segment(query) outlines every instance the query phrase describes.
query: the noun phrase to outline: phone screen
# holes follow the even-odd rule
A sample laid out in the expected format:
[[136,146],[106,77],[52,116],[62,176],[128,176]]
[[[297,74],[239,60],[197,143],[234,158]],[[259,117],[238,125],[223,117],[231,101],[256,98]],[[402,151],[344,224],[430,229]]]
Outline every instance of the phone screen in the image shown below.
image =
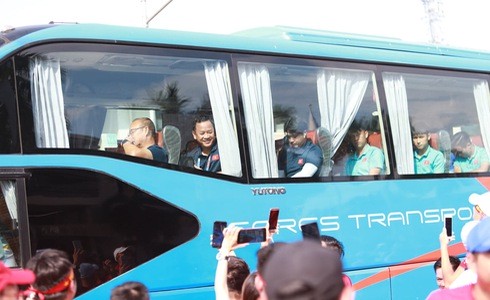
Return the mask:
[[446,233],[448,237],[451,237],[452,235],[452,218],[450,217],[446,217],[445,219],[445,223]]
[[315,221],[314,223],[310,223],[302,225],[301,226],[302,234],[304,239],[310,239],[318,241],[320,241],[320,237],[318,225]]
[[83,247],[80,240],[73,240],[72,243],[75,250],[83,250]]
[[264,242],[266,239],[266,229],[264,228],[252,228],[248,229],[241,229],[238,234],[238,238],[237,242],[240,244],[241,243],[255,243]]
[[212,245],[213,248],[221,248],[221,245],[223,240],[224,234],[223,236],[223,231],[227,226],[227,222],[221,221],[215,221],[213,226]]
[[273,208],[271,209],[270,210],[268,223],[269,225],[269,231],[273,232],[274,231],[277,229],[278,218],[279,214],[279,208]]

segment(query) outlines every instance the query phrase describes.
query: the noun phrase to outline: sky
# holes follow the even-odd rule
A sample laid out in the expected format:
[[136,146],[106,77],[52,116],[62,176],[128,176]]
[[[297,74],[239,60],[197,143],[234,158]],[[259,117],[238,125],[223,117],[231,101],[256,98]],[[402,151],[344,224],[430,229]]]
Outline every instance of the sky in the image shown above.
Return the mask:
[[[0,12],[0,30],[26,25],[45,24],[51,21],[60,22],[96,23],[128,26],[147,27],[147,22],[161,8],[168,3],[165,9],[156,15],[148,24],[148,28],[156,28],[225,34],[260,27],[285,26],[388,37],[413,42],[427,43],[431,41],[431,34],[429,22],[422,0],[260,0],[169,0],[142,0],[86,0],[82,1],[64,0],[4,0]],[[441,44],[464,48],[490,51],[490,39],[485,34],[490,25],[488,14],[490,10],[490,0],[439,0],[442,13],[438,23],[439,32],[438,37],[442,39]]]

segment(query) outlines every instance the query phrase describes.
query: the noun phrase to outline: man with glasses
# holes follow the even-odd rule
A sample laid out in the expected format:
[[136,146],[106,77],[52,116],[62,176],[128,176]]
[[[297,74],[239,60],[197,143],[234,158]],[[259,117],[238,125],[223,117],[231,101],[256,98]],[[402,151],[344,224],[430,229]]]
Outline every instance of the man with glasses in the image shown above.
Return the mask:
[[455,152],[456,156],[454,163],[454,173],[469,172],[488,172],[489,166],[489,159],[485,149],[481,147],[479,147],[472,143],[470,136],[466,132],[462,131],[455,134],[452,139],[451,144],[453,152]]
[[125,154],[138,157],[155,160],[161,162],[168,163],[168,154],[163,148],[157,145],[155,138],[156,135],[155,126],[152,120],[145,117],[135,119],[132,123],[131,123],[127,139],[122,142]]

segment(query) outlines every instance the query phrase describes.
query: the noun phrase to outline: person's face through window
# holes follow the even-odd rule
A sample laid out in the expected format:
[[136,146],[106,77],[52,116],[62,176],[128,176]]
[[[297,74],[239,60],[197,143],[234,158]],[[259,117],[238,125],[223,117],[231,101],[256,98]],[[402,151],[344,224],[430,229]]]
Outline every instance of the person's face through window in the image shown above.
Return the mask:
[[203,149],[210,149],[212,146],[216,138],[214,128],[212,122],[208,120],[200,123],[196,123],[195,128],[193,132],[193,136],[194,138],[199,144]]
[[424,150],[428,148],[429,142],[430,139],[429,134],[414,134],[412,138],[414,147],[419,151]]
[[127,139],[131,142],[136,145],[140,144],[141,142],[145,137],[145,130],[146,126],[142,125],[141,123],[135,122],[136,123],[132,123],[128,132],[128,137]]
[[304,133],[298,132],[288,132],[287,135],[288,141],[291,147],[295,147],[295,148],[303,146],[303,145],[306,141],[306,137]]
[[444,280],[443,279],[442,268],[437,268],[435,272],[436,278],[436,282],[439,288],[443,289],[444,288],[445,288]]
[[362,150],[367,143],[368,133],[368,131],[364,130],[360,130],[358,131],[349,133],[349,138],[352,144],[355,148],[357,150]]

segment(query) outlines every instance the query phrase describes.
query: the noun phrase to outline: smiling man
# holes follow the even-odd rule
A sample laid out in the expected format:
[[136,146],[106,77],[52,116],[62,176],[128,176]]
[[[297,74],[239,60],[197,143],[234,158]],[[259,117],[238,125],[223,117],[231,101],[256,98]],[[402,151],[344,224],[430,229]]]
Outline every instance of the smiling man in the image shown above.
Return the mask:
[[195,140],[199,145],[186,154],[186,157],[190,157],[193,159],[195,168],[205,171],[214,172],[221,172],[221,165],[219,152],[214,124],[211,118],[204,115],[202,115],[195,118],[192,133]]

